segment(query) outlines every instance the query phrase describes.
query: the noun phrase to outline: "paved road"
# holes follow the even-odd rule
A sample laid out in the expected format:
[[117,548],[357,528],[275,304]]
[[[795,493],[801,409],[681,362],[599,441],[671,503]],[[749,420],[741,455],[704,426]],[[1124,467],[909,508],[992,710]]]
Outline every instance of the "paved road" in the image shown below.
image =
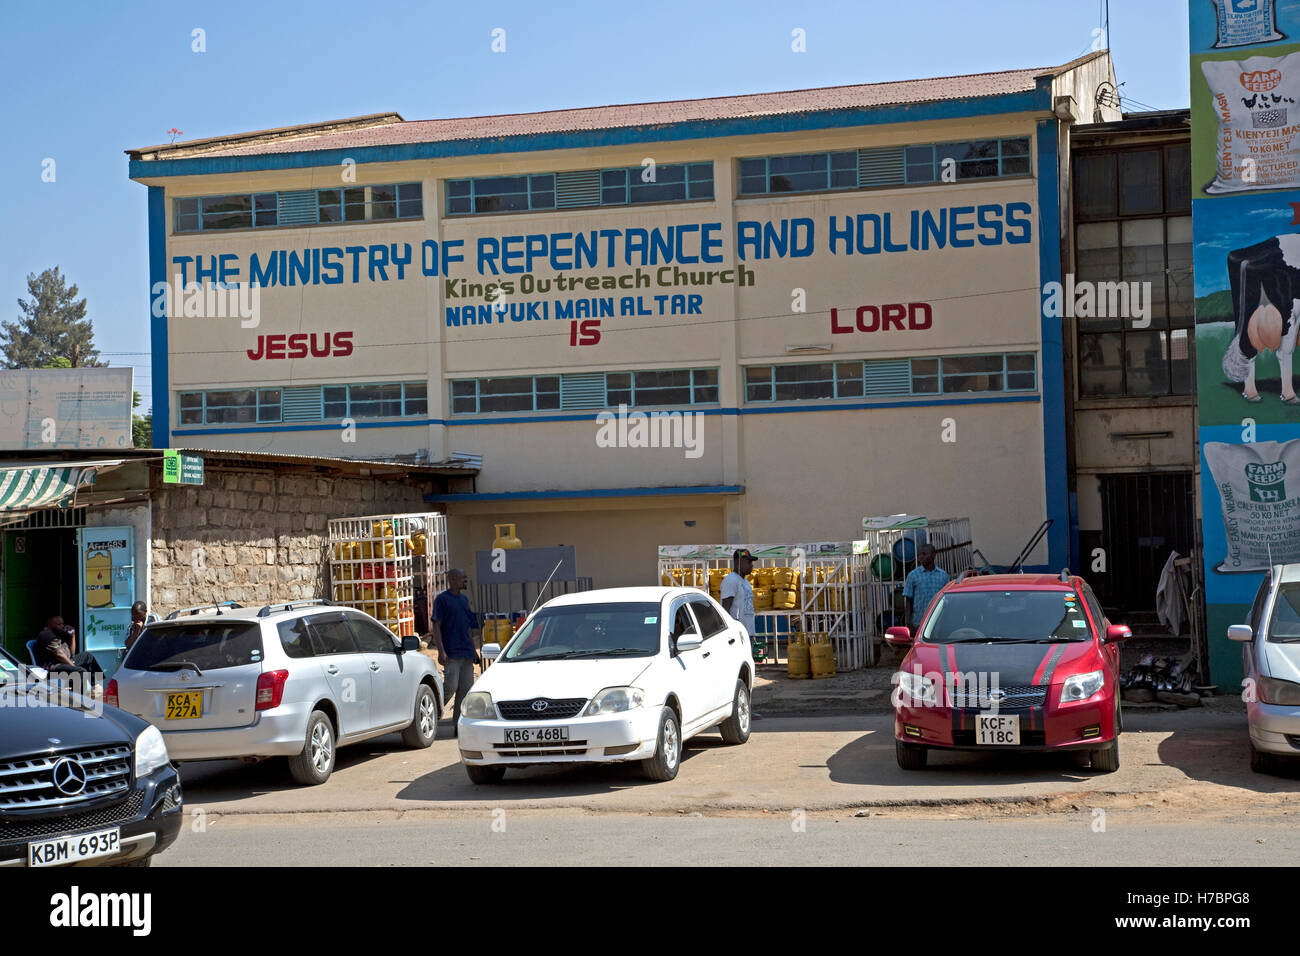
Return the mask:
[[204,832],[187,832],[154,862],[156,866],[414,865],[503,866],[536,865],[944,865],[1170,865],[1194,867],[1224,865],[1293,865],[1300,848],[1300,832],[1291,815],[1158,822],[1152,810],[1107,813],[1104,833],[1093,830],[1098,818],[1088,811],[1036,818],[939,820],[911,818],[895,810],[860,819],[848,814],[807,814],[800,832],[791,813],[724,817],[678,815],[592,814],[571,810],[526,810],[486,806],[474,813],[246,815],[210,820]]
[[1136,794],[1179,794],[1189,806],[1253,804],[1295,799],[1300,779],[1259,776],[1249,771],[1244,719],[1239,715],[1190,712],[1131,716],[1121,743],[1121,770],[1102,775],[1083,769],[1071,754],[935,754],[930,768],[917,774],[900,771],[895,762],[890,716],[771,718],[757,722],[749,744],[732,748],[713,733],[689,743],[678,777],[670,783],[648,783],[629,765],[510,770],[503,786],[475,787],[464,775],[455,741],[443,735],[428,750],[405,750],[396,736],[342,750],[334,776],[324,786],[305,788],[291,784],[283,760],[250,765],[229,761],[185,765],[182,772],[187,804],[210,813],[252,813],[454,809],[475,811],[487,806],[585,809],[600,812],[655,812],[769,809],[778,812],[934,802],[994,800],[1036,801],[1057,794],[1094,807],[1104,798],[1134,800]]

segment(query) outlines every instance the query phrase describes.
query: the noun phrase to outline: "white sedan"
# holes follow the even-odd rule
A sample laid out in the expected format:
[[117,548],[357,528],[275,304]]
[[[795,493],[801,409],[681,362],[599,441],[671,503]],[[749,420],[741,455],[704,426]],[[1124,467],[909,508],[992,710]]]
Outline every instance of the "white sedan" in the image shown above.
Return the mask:
[[557,597],[536,611],[503,649],[496,663],[479,678],[462,705],[458,734],[461,757],[471,780],[480,784],[501,782],[506,767],[532,764],[640,761],[645,775],[654,780],[672,780],[677,774],[684,740],[716,727],[727,743],[740,744],[749,739],[754,666],[747,631],[706,594],[687,588],[644,587],[591,591]]

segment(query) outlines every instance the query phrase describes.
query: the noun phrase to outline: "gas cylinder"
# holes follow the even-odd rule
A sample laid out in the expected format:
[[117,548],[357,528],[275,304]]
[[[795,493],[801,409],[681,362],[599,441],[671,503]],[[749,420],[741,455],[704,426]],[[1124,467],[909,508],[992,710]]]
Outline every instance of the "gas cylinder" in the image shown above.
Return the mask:
[[793,679],[804,679],[811,677],[811,667],[808,643],[803,636],[792,635],[789,641],[787,672],[789,677]]
[[97,551],[88,555],[85,561],[86,605],[93,608],[112,606],[112,563],[110,554],[105,551]]
[[519,549],[523,547],[521,540],[516,535],[516,524],[494,524],[496,535],[492,545],[493,549]]
[[812,676],[817,678],[835,677],[835,662],[833,646],[825,634],[821,634],[810,644],[809,653]]

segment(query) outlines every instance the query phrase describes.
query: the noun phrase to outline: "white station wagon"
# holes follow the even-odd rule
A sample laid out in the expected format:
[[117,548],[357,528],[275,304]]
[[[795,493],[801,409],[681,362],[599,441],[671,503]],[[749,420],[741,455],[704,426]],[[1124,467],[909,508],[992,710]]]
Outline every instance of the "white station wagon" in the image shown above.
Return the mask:
[[717,727],[726,743],[743,744],[750,735],[750,699],[754,670],[748,633],[706,594],[686,588],[643,587],[593,591],[556,597],[534,613],[475,684],[463,703],[458,729],[461,758],[473,783],[500,783],[506,767],[543,763],[640,761],[645,775],[654,780],[672,780],[677,774],[684,740]]
[[442,683],[432,659],[421,653],[417,637],[398,638],[367,613],[317,600],[245,608],[229,603],[175,611],[164,621],[147,625],[104,692],[107,701],[149,721],[161,730],[172,758],[178,761],[235,758],[285,757],[294,780],[309,785],[324,783],[334,768],[336,748],[398,731],[409,748],[428,748],[434,740],[443,698]]

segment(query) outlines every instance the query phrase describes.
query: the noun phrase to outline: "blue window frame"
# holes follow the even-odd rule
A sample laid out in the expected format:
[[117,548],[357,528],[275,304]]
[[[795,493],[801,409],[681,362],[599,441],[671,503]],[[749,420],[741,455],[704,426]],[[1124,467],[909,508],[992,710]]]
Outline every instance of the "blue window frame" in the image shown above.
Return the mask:
[[[280,193],[276,192],[181,198],[174,200],[174,232],[181,233],[242,229],[255,229],[286,225],[303,225],[366,221],[391,221],[423,218],[422,183],[414,182]],[[292,206],[285,223],[280,222],[280,205],[282,197],[288,197]]]
[[[616,371],[591,373],[574,373],[570,376],[548,375],[453,380],[450,384],[452,414],[559,410],[572,408],[649,407],[684,405],[716,405],[718,401],[718,370],[714,368]],[[568,383],[562,390],[561,381],[568,378]]]
[[622,405],[637,407],[705,404],[716,404],[718,400],[717,369],[672,369],[605,373],[607,407]]
[[858,188],[858,152],[848,151],[784,155],[741,159],[739,163],[740,179],[740,196],[850,189]]
[[1008,353],[1002,354],[947,356],[890,360],[807,363],[767,366],[749,366],[745,368],[745,401],[751,403],[871,397],[899,397],[949,394],[1033,391],[1037,389],[1036,358],[1035,353]]
[[400,383],[372,383],[337,385],[326,385],[322,389],[324,420],[401,417],[427,414],[427,384],[423,382],[415,383]]
[[453,215],[555,209],[555,174],[540,174],[452,180],[445,182],[446,214]]
[[282,393],[280,388],[251,388],[245,389],[218,390],[180,393],[179,424],[259,423],[281,421],[282,409]]
[[678,164],[602,169],[600,175],[600,206],[623,205],[712,199],[714,195],[713,170],[712,163]]
[[1030,174],[1031,169],[1028,137],[907,146],[905,152],[906,184],[919,184],[951,181],[944,178],[945,169],[952,169],[956,181]]
[[560,407],[560,379],[558,375],[544,376],[525,376],[456,380],[451,382],[452,413],[463,413],[554,410]]

